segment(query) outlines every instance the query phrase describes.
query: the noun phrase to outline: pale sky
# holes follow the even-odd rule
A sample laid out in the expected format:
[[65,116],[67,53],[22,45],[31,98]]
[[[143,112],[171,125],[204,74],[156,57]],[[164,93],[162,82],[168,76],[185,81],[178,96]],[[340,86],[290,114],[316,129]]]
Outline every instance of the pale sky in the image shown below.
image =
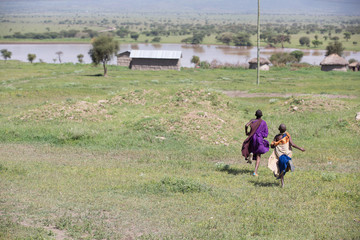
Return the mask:
[[[50,11],[54,10],[93,11],[124,11],[131,12],[135,11],[140,12],[145,11],[150,12],[161,11],[172,12],[176,11],[185,12],[227,12],[250,13],[256,13],[257,9],[257,0],[100,0],[18,0],[0,0],[0,12],[13,11]],[[261,0],[261,11],[265,13],[288,13],[292,14],[297,13],[301,14],[306,13],[315,14],[341,14],[360,15],[360,0]]]

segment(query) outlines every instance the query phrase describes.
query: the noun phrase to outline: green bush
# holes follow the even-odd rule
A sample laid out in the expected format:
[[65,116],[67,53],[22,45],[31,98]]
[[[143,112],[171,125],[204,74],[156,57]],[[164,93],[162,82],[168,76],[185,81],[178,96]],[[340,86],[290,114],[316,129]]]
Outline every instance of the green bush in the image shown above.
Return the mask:
[[285,65],[289,63],[293,63],[298,61],[297,60],[296,57],[295,57],[289,53],[284,52],[282,53],[277,53],[273,54],[270,58],[270,62],[271,61],[273,65],[278,66]]
[[302,51],[297,50],[292,52],[291,51],[290,55],[296,58],[297,62],[300,62],[304,54]]

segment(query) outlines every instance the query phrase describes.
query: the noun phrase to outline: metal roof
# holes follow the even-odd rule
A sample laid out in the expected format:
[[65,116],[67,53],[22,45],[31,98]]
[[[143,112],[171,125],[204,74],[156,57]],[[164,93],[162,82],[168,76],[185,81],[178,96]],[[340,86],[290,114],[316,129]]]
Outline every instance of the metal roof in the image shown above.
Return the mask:
[[179,59],[183,56],[182,55],[181,51],[175,51],[157,50],[131,50],[130,57],[131,58],[141,58],[160,59]]

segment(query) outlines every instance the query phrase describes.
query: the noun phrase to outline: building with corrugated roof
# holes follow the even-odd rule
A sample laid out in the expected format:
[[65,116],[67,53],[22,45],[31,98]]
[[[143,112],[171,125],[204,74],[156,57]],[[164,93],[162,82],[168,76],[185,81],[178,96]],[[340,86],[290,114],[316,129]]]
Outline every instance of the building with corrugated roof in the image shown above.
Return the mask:
[[181,65],[180,62],[182,55],[181,51],[177,51],[155,50],[131,50],[129,58],[131,59],[129,66],[130,69],[137,70],[180,70]]
[[130,55],[130,51],[126,51],[124,52],[123,52],[117,55],[117,65],[120,66],[124,66],[129,67],[130,65],[131,60]]

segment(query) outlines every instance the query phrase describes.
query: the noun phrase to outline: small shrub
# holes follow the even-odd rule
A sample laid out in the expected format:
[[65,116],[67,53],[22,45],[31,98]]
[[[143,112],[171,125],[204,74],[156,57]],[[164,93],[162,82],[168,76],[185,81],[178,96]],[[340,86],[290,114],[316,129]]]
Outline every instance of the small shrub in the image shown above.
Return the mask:
[[67,229],[72,225],[72,222],[70,217],[64,216],[62,217],[56,221],[55,225],[56,229],[62,230]]
[[302,51],[296,50],[297,51],[293,51],[289,54],[294,57],[296,57],[294,58],[298,61],[296,62],[300,62],[304,54]]
[[161,41],[161,37],[155,37],[150,41],[152,42],[156,42],[156,43]]
[[150,193],[156,193],[154,194],[161,193],[184,193],[182,194],[189,193],[195,193],[211,191],[211,188],[205,185],[195,181],[191,179],[177,178],[169,177],[165,177],[158,182],[154,182],[146,184],[144,187],[145,192]]
[[279,101],[279,99],[270,99],[269,102],[271,104],[273,104]]
[[191,63],[194,63],[196,67],[197,66],[200,64],[200,58],[198,56],[194,55],[191,60]]
[[3,172],[7,171],[7,169],[4,165],[0,163],[0,173]]
[[274,66],[281,66],[285,65],[289,63],[292,63],[297,62],[297,59],[293,56],[288,53],[284,52],[282,53],[277,53],[273,54],[270,58],[270,60]]
[[217,162],[215,165],[217,171],[226,171],[230,169],[230,165],[226,164],[223,162]]
[[336,175],[333,173],[322,173],[321,177],[322,181],[325,181],[330,182],[336,179]]
[[206,69],[210,69],[210,63],[206,61],[201,61],[200,64],[200,68]]

